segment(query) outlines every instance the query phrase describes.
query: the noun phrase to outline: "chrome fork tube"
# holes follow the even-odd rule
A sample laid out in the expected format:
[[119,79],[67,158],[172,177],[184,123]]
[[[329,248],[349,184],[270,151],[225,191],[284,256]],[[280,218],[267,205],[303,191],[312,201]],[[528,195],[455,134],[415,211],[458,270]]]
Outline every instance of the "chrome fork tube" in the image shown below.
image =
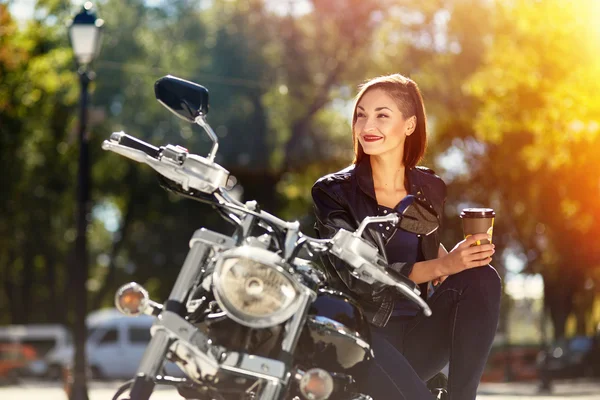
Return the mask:
[[282,351],[289,353],[293,353],[303,328],[305,324],[309,308],[313,301],[315,295],[313,292],[303,291],[301,295],[301,302],[302,304],[298,312],[294,314],[292,318],[286,323],[285,330],[285,336],[282,342]]
[[[164,363],[170,344],[170,339],[168,333],[162,329],[156,329],[153,334],[149,343],[145,350],[144,355],[138,368],[137,374],[132,387],[130,397],[131,400],[148,400],[154,388],[155,384],[154,380],[160,371]],[[204,270],[203,266],[209,253],[210,246],[198,241],[194,241],[187,255],[176,281],[163,310],[171,311],[179,315],[183,315],[188,294],[190,289],[200,276]]]
[[260,400],[268,400],[279,399],[284,394],[282,393],[283,385],[278,382],[269,381],[264,386],[261,393]]
[[161,329],[155,330],[155,332],[146,348],[142,359],[138,368],[138,376],[141,374],[154,377],[158,374],[164,362],[165,357],[169,347],[170,341],[167,332]]
[[166,309],[181,315],[190,289],[200,276],[204,270],[203,265],[211,247],[203,242],[195,241],[187,255],[174,286],[166,303]]
[[280,357],[285,363],[287,370],[286,376],[287,382],[271,381],[266,382],[260,393],[260,400],[278,400],[282,399],[286,392],[284,389],[290,381],[291,370],[292,366],[292,356],[306,321],[309,308],[313,301],[316,294],[305,290],[301,294],[301,306],[298,312],[286,323],[285,330],[285,335],[282,344],[282,351]]
[[154,388],[155,384],[154,379],[158,374],[164,362],[169,346],[169,338],[167,332],[159,329],[155,332],[146,348],[131,390],[130,395],[130,400],[148,400]]

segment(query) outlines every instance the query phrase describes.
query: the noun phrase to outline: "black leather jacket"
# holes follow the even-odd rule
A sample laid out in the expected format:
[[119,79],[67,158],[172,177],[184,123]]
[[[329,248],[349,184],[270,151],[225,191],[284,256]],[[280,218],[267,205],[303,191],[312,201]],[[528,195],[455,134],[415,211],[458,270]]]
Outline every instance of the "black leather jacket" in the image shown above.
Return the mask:
[[[316,216],[316,227],[318,236],[322,238],[331,238],[341,227],[350,231],[356,230],[364,217],[377,215],[377,205],[369,157],[365,156],[360,163],[321,178],[313,185],[312,194]],[[385,326],[394,308],[394,298],[399,295],[392,289],[368,284],[353,277],[345,263],[332,255],[322,259],[333,285],[343,290],[349,290],[357,297],[372,323],[377,326]],[[428,204],[438,216],[442,216],[446,195],[446,185],[432,170],[422,167],[416,167],[405,171],[408,181],[409,193]],[[440,243],[439,230],[420,239],[421,251],[425,260],[437,258]],[[382,256],[387,260],[384,243],[380,234],[376,229],[367,227],[363,236],[378,248]],[[413,267],[407,263],[394,263],[389,266],[404,275]],[[421,285],[422,296],[426,293],[426,285]]]

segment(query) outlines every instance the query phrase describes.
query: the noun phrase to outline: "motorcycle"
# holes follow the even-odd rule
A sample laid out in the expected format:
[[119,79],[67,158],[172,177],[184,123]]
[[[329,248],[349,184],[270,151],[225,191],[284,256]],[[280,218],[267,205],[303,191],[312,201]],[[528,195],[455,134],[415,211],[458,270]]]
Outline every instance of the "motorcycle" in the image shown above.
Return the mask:
[[[231,237],[203,228],[194,233],[189,243],[190,249],[168,298],[163,305],[153,300],[141,285],[131,281],[117,290],[115,297],[115,305],[124,315],[135,316],[145,314],[157,317],[151,329],[152,336],[134,378],[119,388],[113,399],[148,400],[156,385],[172,385],[187,399],[246,399],[277,400],[286,398],[320,400],[331,398],[370,399],[367,394],[355,392],[350,369],[374,357],[370,342],[369,325],[359,304],[348,294],[328,287],[327,276],[314,261],[299,257],[303,250],[312,259],[322,256],[332,255],[346,262],[355,277],[371,284],[390,286],[420,306],[425,315],[431,315],[431,309],[420,296],[419,289],[408,279],[388,268],[375,247],[361,237],[368,224],[392,222],[402,229],[426,236],[438,228],[437,217],[415,198],[408,195],[397,213],[380,217],[367,217],[354,232],[341,229],[330,239],[317,239],[301,234],[299,223],[284,221],[261,209],[255,201],[239,202],[230,193],[232,178],[227,170],[214,162],[218,147],[217,137],[206,120],[208,109],[208,90],[201,85],[168,75],[155,82],[155,94],[158,101],[178,117],[202,127],[213,143],[207,158],[192,153],[180,146],[169,145],[157,147],[121,132],[114,133],[103,143],[102,148],[150,166],[156,171],[167,189],[182,196],[209,204],[237,228]],[[166,361],[174,362],[185,374],[185,378],[164,376],[163,368]]]

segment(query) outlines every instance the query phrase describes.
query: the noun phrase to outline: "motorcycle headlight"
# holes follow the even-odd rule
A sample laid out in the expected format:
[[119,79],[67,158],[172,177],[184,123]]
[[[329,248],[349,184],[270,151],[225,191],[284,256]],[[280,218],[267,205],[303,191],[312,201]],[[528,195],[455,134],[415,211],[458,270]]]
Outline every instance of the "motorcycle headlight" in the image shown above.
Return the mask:
[[213,277],[214,292],[216,300],[231,319],[243,325],[254,328],[264,328],[277,325],[289,319],[297,310],[299,306],[298,300],[299,286],[293,277],[283,268],[285,264],[279,256],[267,250],[249,246],[241,246],[221,253],[216,261]]

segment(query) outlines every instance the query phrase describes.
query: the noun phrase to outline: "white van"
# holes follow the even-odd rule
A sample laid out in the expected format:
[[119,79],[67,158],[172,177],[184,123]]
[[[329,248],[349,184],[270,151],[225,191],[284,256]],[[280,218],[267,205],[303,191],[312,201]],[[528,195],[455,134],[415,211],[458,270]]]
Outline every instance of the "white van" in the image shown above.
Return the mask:
[[[122,378],[130,379],[134,377],[144,352],[151,337],[150,328],[154,321],[153,317],[143,315],[136,317],[128,317],[122,314],[115,309],[107,309],[98,311],[89,314],[86,321],[88,328],[88,338],[86,343],[87,361],[93,378],[109,379]],[[45,357],[49,370],[60,370],[64,367],[72,364],[74,350],[72,344],[64,347],[54,349]],[[166,368],[169,375],[181,376],[182,372],[173,364],[169,363]]]

